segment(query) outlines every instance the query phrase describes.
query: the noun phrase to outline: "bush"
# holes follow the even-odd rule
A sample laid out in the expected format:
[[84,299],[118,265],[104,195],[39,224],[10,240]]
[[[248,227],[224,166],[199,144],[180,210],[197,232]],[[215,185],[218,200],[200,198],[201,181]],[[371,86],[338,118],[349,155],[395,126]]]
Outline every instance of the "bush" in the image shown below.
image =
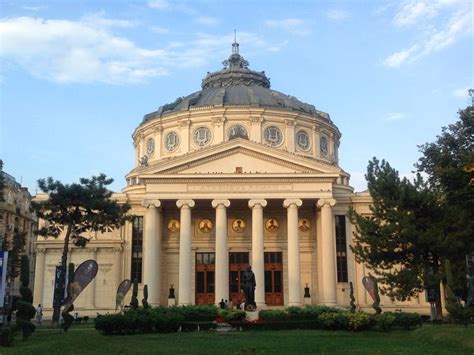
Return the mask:
[[449,317],[448,320],[453,323],[457,324],[461,324],[467,326],[474,321],[474,306],[469,306],[464,307],[458,303],[446,305],[446,307],[449,313]]
[[14,343],[15,331],[13,327],[8,326],[3,328],[0,331],[0,346],[5,347],[13,347]]
[[383,331],[387,331],[391,330],[395,321],[396,317],[394,313],[390,312],[385,312],[383,313],[378,315],[374,315],[374,320],[378,328]]
[[396,313],[392,313],[395,315],[395,319],[393,323],[393,326],[398,327],[400,327],[404,329],[412,329],[422,325],[422,321],[421,316],[417,313],[400,312]]
[[322,329],[331,330],[339,330],[348,329],[348,321],[349,321],[348,317],[349,313],[347,312],[340,311],[338,312],[325,312],[319,315],[318,320],[320,325]]
[[230,310],[223,310],[219,311],[219,316],[223,318],[225,322],[230,322],[243,321],[246,317],[246,312],[239,309],[232,309]]
[[290,318],[286,310],[274,309],[276,310],[263,310],[259,312],[259,319],[267,321],[280,321],[289,320]]
[[374,323],[375,323],[370,315],[366,313],[360,312],[351,313],[353,312],[347,314],[348,320],[348,329],[354,331],[358,331],[367,330],[373,327]]
[[143,333],[158,332],[163,333],[172,332],[176,332],[183,323],[184,319],[182,315],[173,308],[158,307],[154,308],[135,310],[129,310],[121,314],[104,315],[98,316],[95,320],[95,329],[107,335],[114,334],[126,334]]
[[218,313],[218,308],[212,305],[191,305],[187,306],[178,306],[170,308],[173,309],[184,317],[185,321],[190,322],[203,322],[214,321]]

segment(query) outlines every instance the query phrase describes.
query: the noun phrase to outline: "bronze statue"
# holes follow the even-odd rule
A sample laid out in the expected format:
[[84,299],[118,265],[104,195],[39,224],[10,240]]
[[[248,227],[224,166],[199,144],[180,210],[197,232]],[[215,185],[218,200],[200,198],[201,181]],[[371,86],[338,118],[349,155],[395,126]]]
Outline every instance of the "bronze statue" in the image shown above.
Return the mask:
[[255,286],[256,288],[255,274],[253,273],[250,265],[248,265],[247,269],[243,274],[243,279],[242,277],[243,284],[242,288],[245,295],[245,309],[248,310],[253,310],[256,308],[255,297]]

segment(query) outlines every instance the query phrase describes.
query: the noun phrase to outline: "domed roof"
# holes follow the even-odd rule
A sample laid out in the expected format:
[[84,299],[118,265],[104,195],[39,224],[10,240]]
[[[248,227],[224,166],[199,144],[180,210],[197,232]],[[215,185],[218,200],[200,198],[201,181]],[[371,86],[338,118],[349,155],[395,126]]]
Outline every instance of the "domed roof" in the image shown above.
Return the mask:
[[270,89],[270,80],[266,76],[264,71],[259,72],[248,69],[249,63],[239,53],[239,44],[234,42],[232,46],[232,53],[227,60],[223,61],[224,68],[222,70],[208,74],[202,81],[202,90],[193,93],[187,96],[178,98],[172,103],[166,104],[162,106],[155,112],[145,115],[144,122],[159,116],[190,109],[195,107],[244,106],[269,107],[301,112],[312,115],[316,115],[325,119],[329,120],[329,114],[316,110],[314,106],[300,101],[295,97]]

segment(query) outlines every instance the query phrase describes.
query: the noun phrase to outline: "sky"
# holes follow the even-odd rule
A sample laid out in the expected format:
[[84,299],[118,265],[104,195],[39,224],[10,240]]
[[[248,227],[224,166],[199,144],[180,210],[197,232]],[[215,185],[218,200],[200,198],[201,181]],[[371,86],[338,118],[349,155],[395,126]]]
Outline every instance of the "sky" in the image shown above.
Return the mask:
[[207,72],[221,70],[223,60],[230,56],[235,28],[241,55],[249,61],[251,70],[266,71],[273,89],[298,98],[329,114],[342,133],[339,155],[341,167],[352,175],[351,182],[357,192],[366,188],[364,176],[368,161],[373,157],[386,160],[404,176],[410,176],[420,155],[418,145],[435,140],[442,127],[458,120],[457,112],[471,103],[467,90],[473,85],[473,2],[464,0],[424,1],[260,1],[98,0],[14,1],[0,0],[0,157],[4,162],[4,169],[35,194],[38,179],[51,176],[68,184],[102,172],[115,179],[111,190],[118,191],[125,187],[125,175],[133,168],[134,154],[131,135],[146,114],[177,98],[199,90],[201,82]]

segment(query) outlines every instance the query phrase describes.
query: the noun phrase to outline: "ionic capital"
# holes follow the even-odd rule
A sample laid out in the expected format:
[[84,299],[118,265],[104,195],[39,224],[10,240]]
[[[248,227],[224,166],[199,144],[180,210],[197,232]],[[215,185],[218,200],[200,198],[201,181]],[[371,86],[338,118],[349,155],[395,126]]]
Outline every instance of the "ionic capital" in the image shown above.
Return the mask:
[[267,201],[264,199],[252,199],[248,201],[248,204],[249,208],[254,208],[255,206],[259,206],[263,208],[267,206]]
[[319,199],[317,202],[317,207],[325,207],[323,206],[334,207],[336,204],[336,200],[331,198],[329,199]]
[[161,206],[161,201],[157,199],[144,199],[142,202],[142,206],[146,208],[149,208],[151,206],[158,208]]
[[187,199],[189,200],[178,200],[176,203],[177,206],[180,210],[183,206],[187,206],[189,208],[193,208],[195,205],[195,201],[191,199]]
[[37,248],[36,250],[37,254],[45,254],[46,252],[46,248]]
[[230,207],[230,201],[227,199],[216,199],[212,201],[212,207],[215,208],[219,207],[221,205],[225,207],[226,208]]
[[290,207],[292,205],[296,205],[296,207],[301,207],[302,205],[302,200],[300,199],[285,199],[283,202],[283,207],[286,208]]

